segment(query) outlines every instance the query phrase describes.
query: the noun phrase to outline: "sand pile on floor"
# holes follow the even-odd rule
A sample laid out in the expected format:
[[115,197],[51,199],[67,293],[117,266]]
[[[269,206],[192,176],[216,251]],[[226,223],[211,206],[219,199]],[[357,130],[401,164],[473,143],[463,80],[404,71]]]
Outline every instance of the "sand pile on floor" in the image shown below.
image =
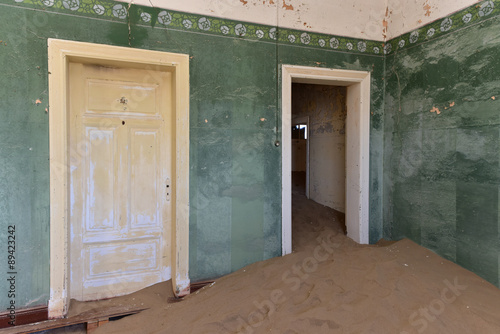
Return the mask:
[[[205,288],[177,303],[155,302],[153,308],[108,324],[98,329],[96,333],[342,333],[500,333],[500,290],[476,275],[408,240],[371,246],[360,246],[346,237],[340,223],[342,216],[336,212],[295,194],[294,207],[293,254],[253,264],[220,279],[212,286]],[[147,299],[149,293],[158,294],[158,285],[137,292]]]
[[169,281],[160,283],[128,295],[103,300],[87,302],[83,302],[72,299],[68,313],[67,318],[70,318],[79,316],[85,318],[88,314],[88,318],[93,318],[97,314],[113,314],[113,310],[117,310],[117,313],[123,313],[127,310],[137,310],[161,307],[169,301],[176,301],[172,288],[171,281]]

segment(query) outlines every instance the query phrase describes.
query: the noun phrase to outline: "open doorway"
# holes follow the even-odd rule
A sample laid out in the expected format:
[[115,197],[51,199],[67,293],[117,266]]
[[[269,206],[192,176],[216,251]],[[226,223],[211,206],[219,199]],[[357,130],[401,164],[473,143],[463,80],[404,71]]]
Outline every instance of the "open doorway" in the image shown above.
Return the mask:
[[339,212],[337,216],[344,233],[346,232],[345,223],[345,187],[346,183],[345,156],[345,134],[347,110],[346,103],[347,88],[344,86],[292,83],[292,190],[293,196],[304,196],[308,199]]
[[282,255],[289,254],[292,250],[292,122],[292,84],[297,83],[341,86],[346,87],[347,94],[346,99],[347,114],[345,124],[345,218],[348,237],[359,243],[365,244],[369,243],[369,156],[370,116],[370,72],[332,69],[287,65],[282,65],[282,72],[282,226]]

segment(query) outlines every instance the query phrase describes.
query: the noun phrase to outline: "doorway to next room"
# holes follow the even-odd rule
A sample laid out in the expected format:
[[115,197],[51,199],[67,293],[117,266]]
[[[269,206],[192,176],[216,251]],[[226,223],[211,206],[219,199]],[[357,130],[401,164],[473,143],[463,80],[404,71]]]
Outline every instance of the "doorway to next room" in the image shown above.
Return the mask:
[[[345,168],[345,193],[344,208],[346,219],[347,236],[357,243],[364,244],[369,244],[369,159],[370,117],[370,72],[322,68],[291,65],[282,65],[282,116],[281,120],[282,130],[282,255],[292,253],[292,109],[292,87],[295,83],[346,87],[345,103],[347,112],[345,119],[345,156],[344,160]],[[313,169],[310,168],[309,186],[310,198],[313,199],[313,192],[320,188],[313,186]],[[310,119],[309,134],[313,133],[314,127]],[[312,143],[313,139],[310,135],[307,139]],[[330,168],[339,168],[338,164]],[[309,164],[311,165],[312,157],[310,157]],[[313,154],[313,147],[309,152]]]
[[[296,224],[312,223],[297,217],[303,217],[304,212],[298,215],[297,206],[302,211],[313,211],[317,203],[332,209],[332,224],[340,224],[342,231],[346,232],[345,220],[346,194],[346,125],[347,109],[346,105],[347,87],[328,85],[292,83],[292,127],[291,131],[292,151],[291,159],[292,173],[292,239],[297,240],[294,232],[298,232],[302,229]],[[310,214],[310,220],[314,220],[314,215]]]

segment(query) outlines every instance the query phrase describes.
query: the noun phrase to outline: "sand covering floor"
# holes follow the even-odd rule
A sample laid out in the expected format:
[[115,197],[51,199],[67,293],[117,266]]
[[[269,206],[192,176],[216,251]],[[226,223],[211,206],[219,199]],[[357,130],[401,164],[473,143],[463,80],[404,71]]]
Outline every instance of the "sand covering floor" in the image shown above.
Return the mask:
[[[176,303],[168,302],[171,296],[169,282],[158,284],[121,299],[125,302],[142,303],[151,308],[100,327],[95,333],[300,333],[500,333],[500,290],[476,275],[406,239],[393,243],[384,242],[370,246],[358,245],[343,234],[342,215],[335,211],[308,200],[295,192],[293,207],[293,254],[253,264],[217,280],[212,286],[208,286]],[[100,303],[75,303],[71,310],[72,314],[85,312]]]

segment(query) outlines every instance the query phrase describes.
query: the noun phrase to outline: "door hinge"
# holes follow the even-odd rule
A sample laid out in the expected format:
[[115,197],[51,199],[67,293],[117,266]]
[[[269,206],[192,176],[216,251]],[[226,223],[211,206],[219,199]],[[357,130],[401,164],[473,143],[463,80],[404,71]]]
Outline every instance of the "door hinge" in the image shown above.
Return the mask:
[[166,183],[166,198],[167,202],[170,201],[170,195],[171,191],[170,180],[171,179],[167,178]]

